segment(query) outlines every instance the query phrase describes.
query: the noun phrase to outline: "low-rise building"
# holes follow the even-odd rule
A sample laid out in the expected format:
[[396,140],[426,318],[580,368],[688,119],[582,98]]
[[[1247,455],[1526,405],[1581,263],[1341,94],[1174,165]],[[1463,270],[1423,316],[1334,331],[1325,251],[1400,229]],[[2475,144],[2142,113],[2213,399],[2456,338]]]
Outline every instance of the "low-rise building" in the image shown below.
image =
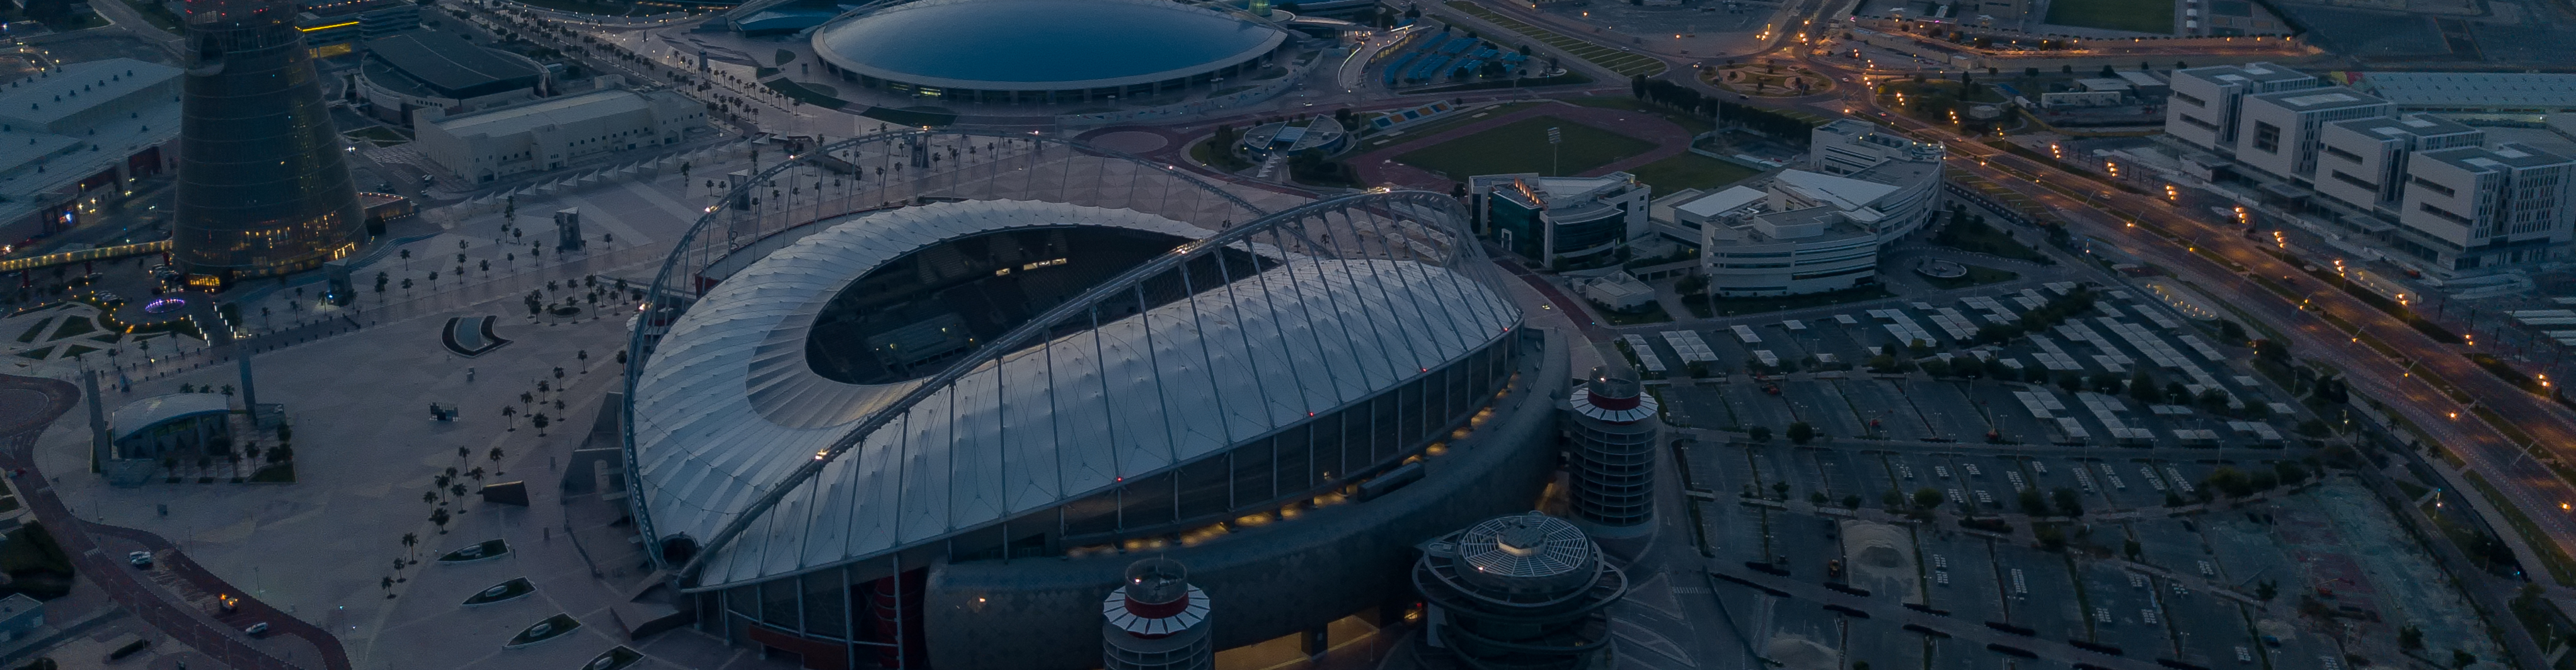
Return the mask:
[[436,110],[432,117],[452,116],[534,100],[544,91],[546,69],[530,59],[503,51],[478,46],[448,32],[413,31],[364,42],[365,56],[356,79],[355,93],[365,102],[364,109],[376,119],[405,126],[413,125],[416,110]]
[[2244,96],[2313,88],[2321,83],[2313,76],[2269,63],[2251,63],[2242,65],[2227,65],[2175,70],[2170,81],[2165,131],[2174,137],[2204,149],[2225,154],[2234,152],[2239,140],[2239,113]]
[[355,0],[351,1],[305,6],[294,20],[314,58],[325,58],[349,54],[363,41],[375,40],[418,28],[420,24],[420,5],[406,0]]
[[474,183],[487,182],[517,174],[566,168],[590,156],[676,144],[706,125],[704,105],[672,91],[660,90],[641,92],[622,89],[605,89],[581,94],[544,99],[443,119],[428,119],[427,109],[417,113],[416,142],[421,152],[455,178]]
[[125,58],[59,65],[0,87],[0,249],[74,227],[101,207],[123,197],[127,182],[162,173],[175,165],[180,118],[181,69]]
[[2576,232],[2576,203],[2570,203],[2571,191],[2576,191],[2576,160],[2519,144],[2505,144],[2492,148],[2470,147],[2421,152],[2411,159],[2400,219],[2400,234],[2390,240],[2445,271],[2462,271],[2564,259],[2564,246]]
[[2330,122],[2387,117],[2394,113],[2394,107],[2383,100],[2340,86],[2250,95],[2243,97],[2240,119],[2242,129],[2233,155],[2240,163],[2278,178],[2300,182],[2310,182],[2316,173],[2323,129]]
[[1571,282],[1577,293],[1588,300],[1616,311],[1633,311],[1652,304],[1655,300],[1655,292],[1649,284],[1624,271],[1616,271],[1604,276],[1577,278]]
[[23,593],[14,593],[4,598],[0,598],[0,641],[13,641],[24,637],[45,625],[45,615],[43,603]]
[[2485,134],[2480,129],[2420,113],[2407,116],[2349,120],[2326,124],[2321,133],[2315,187],[2317,193],[2388,221],[2397,220],[2408,180],[2408,164],[2416,152],[2480,146]]
[[1933,216],[1941,181],[1941,148],[1884,133],[1875,124],[1843,119],[1817,128],[1812,136],[1810,170],[1783,170],[1761,185],[1742,185],[1656,208],[1675,228],[1696,228],[1700,234],[1701,270],[1712,293],[1722,296],[1789,295],[1833,291],[1874,283],[1879,249],[1920,229]]
[[1631,241],[1647,234],[1649,187],[1625,172],[1595,177],[1544,177],[1531,173],[1470,176],[1469,180],[1470,206],[1478,231],[1506,250],[1540,264],[1560,269],[1597,267],[1621,261],[1617,252]]

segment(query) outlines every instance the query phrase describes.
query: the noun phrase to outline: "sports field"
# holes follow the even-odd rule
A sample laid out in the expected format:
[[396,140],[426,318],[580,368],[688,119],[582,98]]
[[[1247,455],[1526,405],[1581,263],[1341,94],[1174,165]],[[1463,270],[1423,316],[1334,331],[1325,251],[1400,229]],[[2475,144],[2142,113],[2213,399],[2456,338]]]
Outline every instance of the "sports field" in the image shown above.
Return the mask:
[[1637,167],[1631,171],[1639,181],[1652,186],[1655,194],[1667,194],[1686,189],[1711,189],[1735,183],[1760,173],[1757,170],[1730,162],[1692,153],[1684,153]]
[[2051,0],[2045,23],[2059,25],[2170,35],[2175,31],[2175,6],[2171,0]]
[[[1537,116],[1399,155],[1396,160],[1461,181],[1472,175],[1515,173],[1538,173],[1551,176],[1577,174],[1655,148],[1650,142],[1551,116]],[[1560,128],[1563,140],[1554,153],[1555,162],[1551,168],[1551,147],[1546,138],[1550,127]]]

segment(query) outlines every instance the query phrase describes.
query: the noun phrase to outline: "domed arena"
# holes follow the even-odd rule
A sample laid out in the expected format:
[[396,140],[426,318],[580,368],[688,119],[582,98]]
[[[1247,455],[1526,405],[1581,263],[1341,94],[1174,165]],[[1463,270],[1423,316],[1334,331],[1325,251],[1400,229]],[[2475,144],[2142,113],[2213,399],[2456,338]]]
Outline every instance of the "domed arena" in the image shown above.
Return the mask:
[[854,138],[798,154],[747,182],[772,187],[710,213],[666,262],[637,319],[624,404],[623,455],[639,537],[701,631],[802,658],[803,667],[1098,668],[1103,594],[1142,553],[1182,561],[1218,604],[1209,615],[1213,648],[1320,643],[1405,616],[1414,544],[1476,520],[1530,507],[1549,477],[1554,399],[1565,383],[1564,343],[1531,328],[1498,270],[1474,242],[1456,199],[1422,192],[1368,193],[1265,210],[1203,181],[1064,140],[928,130]]
[[897,94],[966,102],[1056,103],[1115,100],[1218,84],[1260,71],[1291,37],[1285,30],[1213,9],[1158,0],[923,0],[836,20],[813,33],[812,46],[827,68],[844,79]]

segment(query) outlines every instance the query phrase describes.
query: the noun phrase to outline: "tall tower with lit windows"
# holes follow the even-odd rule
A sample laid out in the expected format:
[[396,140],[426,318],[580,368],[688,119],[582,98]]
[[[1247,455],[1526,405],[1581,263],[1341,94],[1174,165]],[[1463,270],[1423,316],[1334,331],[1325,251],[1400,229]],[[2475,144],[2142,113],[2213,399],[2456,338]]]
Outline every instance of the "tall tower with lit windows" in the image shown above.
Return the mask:
[[357,197],[342,142],[322,98],[321,83],[301,34],[293,24],[295,5],[279,0],[189,0],[181,146],[173,251],[176,262],[190,273],[230,278],[266,276],[312,268],[353,251],[363,235],[364,209]]

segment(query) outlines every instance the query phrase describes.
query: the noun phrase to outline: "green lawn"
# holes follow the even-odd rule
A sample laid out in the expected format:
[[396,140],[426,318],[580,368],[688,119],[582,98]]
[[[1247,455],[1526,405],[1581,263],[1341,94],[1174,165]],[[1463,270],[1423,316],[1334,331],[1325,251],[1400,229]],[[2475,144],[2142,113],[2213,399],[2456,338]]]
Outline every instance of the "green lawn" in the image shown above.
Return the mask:
[[783,78],[763,82],[763,85],[791,98],[812,105],[833,109],[838,109],[846,105],[845,101],[833,97],[828,93],[812,89],[804,85]]
[[1663,72],[1668,68],[1664,62],[1648,56],[1590,42],[1532,25],[1463,0],[1451,0],[1446,6],[1560,49],[1576,57],[1611,70],[1622,76],[1641,74],[1652,76]]
[[2173,34],[2175,28],[2174,5],[2170,0],[2053,0],[2045,21],[2050,24],[2128,31],[2165,35]]
[[1710,119],[1697,115],[1678,112],[1668,108],[1650,105],[1636,98],[1628,96],[1589,96],[1565,99],[1563,102],[1590,107],[1629,110],[1657,115],[1680,126],[1694,136],[1712,131],[1716,128]]
[[1709,189],[1735,183],[1760,173],[1754,169],[1730,162],[1692,153],[1684,153],[1629,170],[1638,180],[1651,186],[1654,193],[1667,194],[1686,189]]
[[1989,254],[2001,257],[2043,263],[2053,262],[2043,253],[1977,217],[1956,220],[1943,227],[1934,237],[1933,243],[1972,252]]
[[[1538,116],[1400,155],[1396,160],[1460,180],[1472,175],[1533,172],[1548,175],[1577,174],[1654,148],[1653,143],[1551,116]],[[1561,129],[1563,143],[1556,148],[1553,170],[1547,132],[1552,127]]]

